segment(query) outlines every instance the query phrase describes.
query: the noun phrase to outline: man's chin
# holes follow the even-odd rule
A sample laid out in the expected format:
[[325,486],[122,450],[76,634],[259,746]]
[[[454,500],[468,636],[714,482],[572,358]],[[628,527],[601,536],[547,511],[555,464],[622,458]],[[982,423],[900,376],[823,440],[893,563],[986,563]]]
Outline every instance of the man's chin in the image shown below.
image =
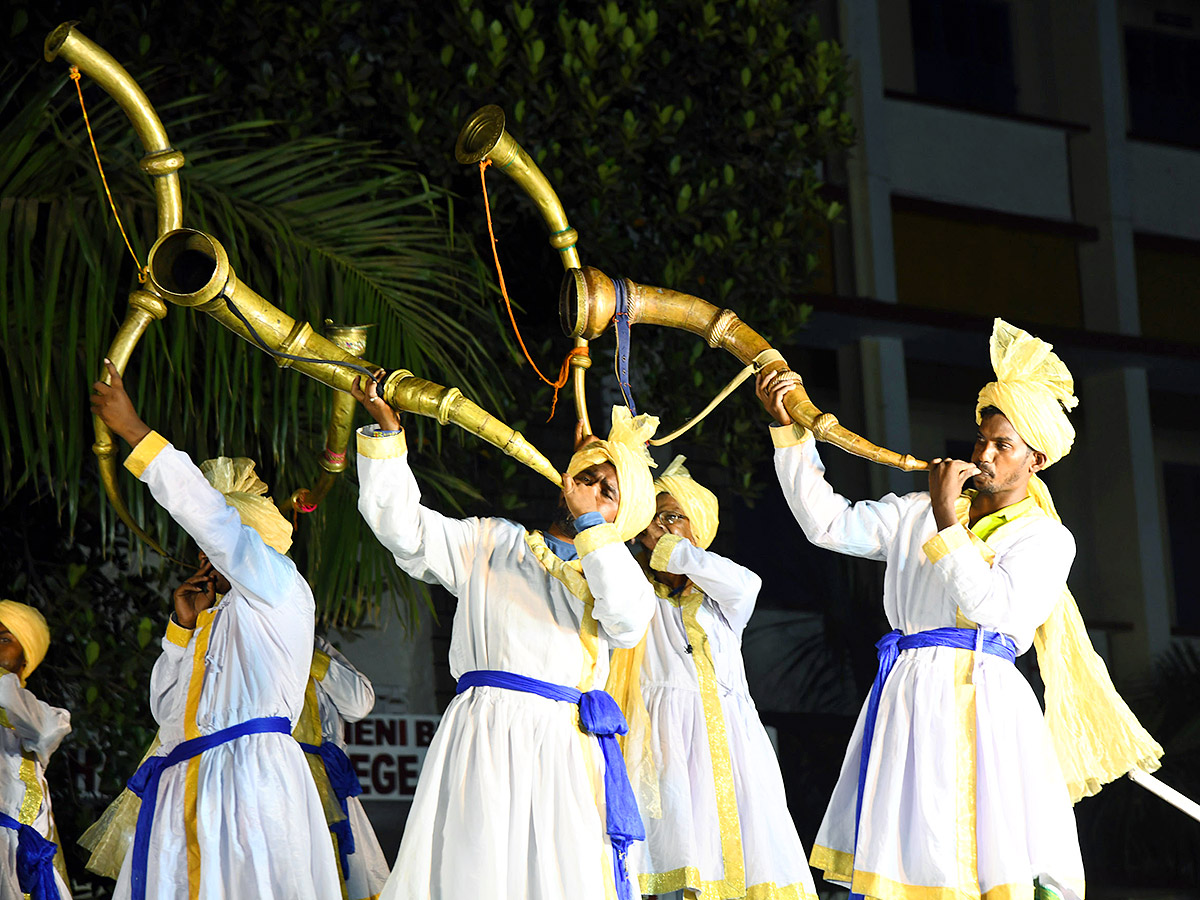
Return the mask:
[[995,493],[996,489],[995,482],[989,477],[974,476],[970,481],[970,485],[977,493],[988,494]]

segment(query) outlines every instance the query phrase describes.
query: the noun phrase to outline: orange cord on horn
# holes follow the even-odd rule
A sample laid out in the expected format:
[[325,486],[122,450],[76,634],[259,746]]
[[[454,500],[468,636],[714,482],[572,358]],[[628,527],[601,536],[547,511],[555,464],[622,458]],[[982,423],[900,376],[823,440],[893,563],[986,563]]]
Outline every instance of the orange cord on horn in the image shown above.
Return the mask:
[[146,282],[149,269],[141,265],[132,247],[122,223],[114,201],[106,178],[90,124],[80,85],[81,75],[79,68],[73,64],[70,68],[70,78],[74,81],[87,131],[97,164],[100,176],[116,222],[137,269],[140,284]]
[[486,184],[485,169],[492,164],[489,158],[479,162],[481,184],[490,239],[500,288],[514,332],[525,357],[539,378],[554,389],[553,401],[548,422],[552,419],[555,412],[559,391],[567,382],[569,378],[571,359],[577,356],[589,357],[589,350],[586,346],[572,348],[564,358],[557,379],[552,381],[543,374],[530,356],[517,325],[502,270],[498,254]]

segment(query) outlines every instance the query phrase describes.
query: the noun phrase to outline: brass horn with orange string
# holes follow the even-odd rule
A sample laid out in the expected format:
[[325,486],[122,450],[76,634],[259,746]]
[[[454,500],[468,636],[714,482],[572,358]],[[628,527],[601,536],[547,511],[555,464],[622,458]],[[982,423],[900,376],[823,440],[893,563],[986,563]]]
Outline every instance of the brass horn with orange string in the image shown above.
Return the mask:
[[[183,208],[178,171],[184,164],[183,154],[171,146],[160,118],[140,86],[112,56],[76,29],[77,22],[67,22],[54,29],[45,40],[44,56],[48,63],[60,58],[72,65],[73,77],[85,73],[118,103],[129,119],[146,151],[139,166],[153,181],[157,214],[157,237],[141,275],[146,284],[130,293],[128,311],[106,354],[122,375],[146,327],[167,315],[167,302],[198,308],[258,347],[249,323],[272,353],[307,357],[306,362],[275,357],[281,366],[290,366],[341,392],[347,391],[356,374],[345,365],[372,370],[377,369],[334,341],[317,334],[308,323],[295,321],[238,280],[219,241],[201,232],[182,228]],[[396,409],[436,418],[441,424],[454,423],[494,445],[559,486],[562,476],[524,437],[464,397],[458,389],[423,380],[403,369],[390,372],[379,393]],[[121,493],[117,470],[116,449],[111,432],[98,417],[94,417],[96,440],[93,445],[105,491],[119,518],[141,539],[165,556],[164,548],[135,521]],[[344,401],[332,424],[326,450],[333,449],[325,472],[337,473],[337,444],[350,422]],[[295,494],[283,505],[312,504],[314,491],[328,490],[322,478],[307,495]],[[99,377],[108,380],[106,369]]]
[[[542,171],[504,128],[504,113],[494,104],[477,110],[460,131],[455,153],[459,161],[471,165],[487,158],[532,196],[551,232],[550,244],[561,253],[566,271],[560,293],[560,319],[565,333],[579,346],[600,336],[613,323],[616,310],[616,286],[613,280],[594,268],[580,268],[576,249],[577,233],[569,226],[563,206]],[[788,394],[785,405],[795,421],[812,430],[818,438],[868,460],[908,471],[928,469],[928,463],[875,445],[841,426],[833,415],[817,408],[807,396],[801,377],[789,369],[781,354],[773,352],[768,342],[738,318],[732,310],[722,310],[697,297],[662,288],[644,286],[625,279],[629,324],[653,324],[686,330],[705,338],[710,346],[727,350],[746,365],[767,360],[763,367],[795,382],[797,387]],[[584,418],[583,365],[575,373],[575,395],[580,417]]]

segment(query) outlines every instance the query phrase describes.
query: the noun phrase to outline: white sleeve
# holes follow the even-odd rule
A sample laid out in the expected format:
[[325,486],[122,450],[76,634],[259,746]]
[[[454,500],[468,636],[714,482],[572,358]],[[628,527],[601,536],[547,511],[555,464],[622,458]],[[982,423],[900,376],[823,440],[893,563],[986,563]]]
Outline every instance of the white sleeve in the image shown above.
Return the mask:
[[883,560],[900,524],[900,499],[891,493],[879,501],[851,502],[834,491],[824,478],[825,470],[810,434],[799,443],[789,443],[774,432],[784,431],[773,427],[772,436],[776,446],[774,459],[778,479],[791,511],[810,542],[821,547],[854,556]]
[[977,551],[961,523],[948,527],[926,542],[923,549],[946,586],[948,593],[965,616],[983,627],[1000,631],[1032,632],[1048,619],[1063,592],[1076,549],[1073,537],[1065,527],[1048,520],[1045,527],[1028,527],[1011,545],[998,552],[991,565]]
[[421,494],[409,465],[404,432],[377,436],[378,426],[366,426],[358,431],[359,510],[376,537],[393,555],[398,566],[409,575],[429,583],[438,583],[457,596],[471,569],[475,550],[481,538],[480,519],[452,519],[420,505]]
[[35,753],[44,767],[50,757],[71,730],[70,715],[66,710],[54,707],[40,700],[30,691],[20,686],[19,676],[12,673],[5,673],[0,678],[0,706],[4,711],[9,722],[20,739],[22,748],[26,751]]
[[762,581],[756,573],[718,554],[698,548],[685,538],[667,534],[660,539],[651,558],[651,568],[677,575],[685,575],[713,600],[736,635],[740,636],[753,612]]
[[648,628],[656,608],[654,592],[644,573],[611,524],[601,524],[584,530],[576,536],[575,545],[579,553],[583,572],[594,600],[592,613],[613,647],[626,648],[636,646]]
[[150,489],[157,502],[187,531],[217,570],[238,588],[252,606],[275,608],[289,606],[311,615],[316,608],[311,591],[291,559],[266,545],[255,530],[243,524],[236,510],[227,504],[221,493],[211,486],[187,454],[177,449],[152,432],[134,450],[125,463]]
[[317,639],[318,646],[330,657],[330,663],[327,671],[319,684],[336,708],[340,717],[347,722],[356,722],[369,714],[375,705],[375,693],[371,681],[361,673],[338,651],[322,639]]

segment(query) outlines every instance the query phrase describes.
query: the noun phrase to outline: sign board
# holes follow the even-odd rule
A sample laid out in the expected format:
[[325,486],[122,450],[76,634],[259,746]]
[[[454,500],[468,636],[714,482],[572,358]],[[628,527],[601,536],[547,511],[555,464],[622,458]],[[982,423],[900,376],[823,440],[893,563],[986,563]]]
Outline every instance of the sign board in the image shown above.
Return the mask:
[[429,745],[436,730],[440,717],[429,715],[373,715],[353,723],[345,723],[343,735],[346,742],[346,753],[362,788],[361,800],[375,800],[412,801],[419,775]]

